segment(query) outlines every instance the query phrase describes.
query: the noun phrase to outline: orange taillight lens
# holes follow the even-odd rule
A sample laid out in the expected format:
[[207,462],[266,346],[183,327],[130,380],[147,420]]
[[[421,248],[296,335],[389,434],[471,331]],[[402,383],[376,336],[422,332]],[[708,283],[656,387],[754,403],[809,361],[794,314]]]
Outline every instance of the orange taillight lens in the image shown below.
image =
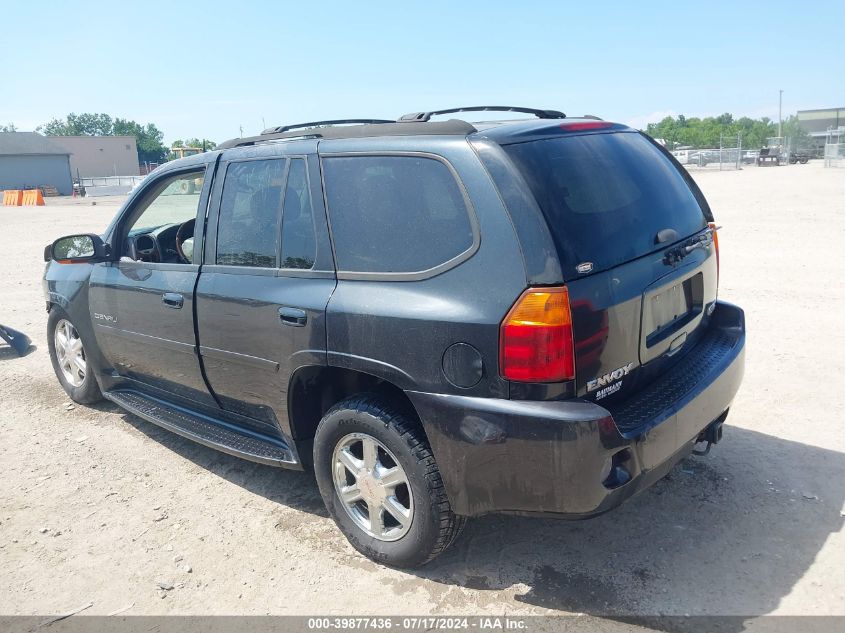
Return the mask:
[[713,240],[713,244],[715,249],[717,266],[717,287],[718,285],[720,270],[719,249],[719,245],[717,227],[714,222],[710,222],[708,225],[712,232]]
[[523,382],[557,382],[575,379],[572,323],[568,291],[566,287],[549,288],[530,288],[524,292],[502,322],[500,329],[500,372],[504,379]]

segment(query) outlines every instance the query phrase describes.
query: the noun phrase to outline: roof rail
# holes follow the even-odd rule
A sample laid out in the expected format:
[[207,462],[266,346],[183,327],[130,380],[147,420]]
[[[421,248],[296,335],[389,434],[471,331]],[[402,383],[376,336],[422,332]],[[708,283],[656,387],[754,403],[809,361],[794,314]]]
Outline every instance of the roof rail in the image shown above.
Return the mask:
[[283,133],[295,129],[321,127],[349,124],[370,124],[393,123],[396,121],[383,119],[339,119],[335,120],[328,120],[294,124],[283,126],[278,126],[265,129],[261,134],[274,134]]
[[[274,142],[307,139],[337,139],[360,138],[388,136],[445,135],[465,136],[477,131],[475,127],[464,121],[452,119],[446,121],[424,122],[420,123],[391,121],[375,124],[365,124],[342,126],[327,125],[326,127],[300,130],[296,129],[283,132],[272,132],[250,137],[230,139],[218,145],[215,149],[222,150],[238,147],[261,145]],[[287,126],[295,128],[300,126]]]
[[505,112],[517,112],[521,113],[532,114],[541,119],[548,119],[565,118],[566,116],[563,112],[552,110],[546,110],[514,106],[470,106],[434,111],[410,113],[402,116],[397,120],[400,122],[428,122],[432,116],[439,115],[463,112],[484,111]]

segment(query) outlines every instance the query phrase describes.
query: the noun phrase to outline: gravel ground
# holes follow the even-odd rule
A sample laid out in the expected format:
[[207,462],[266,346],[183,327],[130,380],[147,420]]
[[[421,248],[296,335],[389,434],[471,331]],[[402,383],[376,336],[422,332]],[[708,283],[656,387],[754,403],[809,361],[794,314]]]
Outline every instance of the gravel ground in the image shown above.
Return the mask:
[[436,562],[415,573],[386,569],[364,559],[348,546],[325,513],[312,477],[242,461],[186,441],[108,404],[72,407],[53,374],[48,357],[41,281],[43,245],[64,233],[102,230],[116,211],[121,199],[49,199],[45,208],[0,208],[0,322],[31,334],[36,350],[21,359],[0,347],[0,614],[63,613],[90,602],[89,614],[250,614],[539,614],[572,612],[614,617],[631,614],[845,614],[845,536],[842,531],[845,491],[845,319],[845,171],[810,165],[695,174],[721,223],[722,297],[745,307],[749,329],[746,379],[729,418],[724,440],[708,457],[686,460],[664,480],[612,514],[578,523],[492,516],[471,521],[459,542]]

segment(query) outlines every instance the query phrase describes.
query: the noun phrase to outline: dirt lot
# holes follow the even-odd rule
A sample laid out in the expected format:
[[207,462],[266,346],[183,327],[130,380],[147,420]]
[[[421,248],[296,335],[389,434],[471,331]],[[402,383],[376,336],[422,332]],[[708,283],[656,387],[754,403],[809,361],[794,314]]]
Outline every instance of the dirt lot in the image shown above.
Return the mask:
[[[687,460],[659,484],[612,514],[580,523],[492,516],[471,521],[456,547],[418,573],[389,570],[365,560],[347,545],[326,514],[311,476],[252,464],[185,441],[112,406],[70,407],[52,372],[45,339],[46,316],[41,292],[42,254],[45,243],[68,232],[102,230],[118,208],[119,200],[49,200],[46,208],[0,208],[0,322],[30,333],[37,349],[21,360],[0,348],[0,614],[62,613],[92,601],[86,614],[106,614],[129,607],[125,614],[476,614],[583,613],[612,616],[624,614],[845,614],[845,535],[842,531],[845,469],[845,172],[815,164],[695,174],[721,223],[722,297],[745,307],[749,331],[746,379],[728,421],[724,441],[707,458]],[[165,592],[156,583],[174,586]]]

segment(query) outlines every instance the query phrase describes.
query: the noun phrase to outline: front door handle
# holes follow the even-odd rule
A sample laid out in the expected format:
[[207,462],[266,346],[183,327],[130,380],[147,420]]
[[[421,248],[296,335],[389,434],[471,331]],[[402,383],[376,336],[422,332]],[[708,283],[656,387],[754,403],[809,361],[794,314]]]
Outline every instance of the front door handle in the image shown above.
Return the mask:
[[183,307],[184,299],[183,295],[176,293],[168,293],[170,292],[162,294],[162,302],[167,306],[171,308],[177,309],[181,309]]
[[307,315],[305,311],[297,308],[287,307],[281,307],[278,312],[282,324],[295,327],[302,327],[306,325],[307,321]]

